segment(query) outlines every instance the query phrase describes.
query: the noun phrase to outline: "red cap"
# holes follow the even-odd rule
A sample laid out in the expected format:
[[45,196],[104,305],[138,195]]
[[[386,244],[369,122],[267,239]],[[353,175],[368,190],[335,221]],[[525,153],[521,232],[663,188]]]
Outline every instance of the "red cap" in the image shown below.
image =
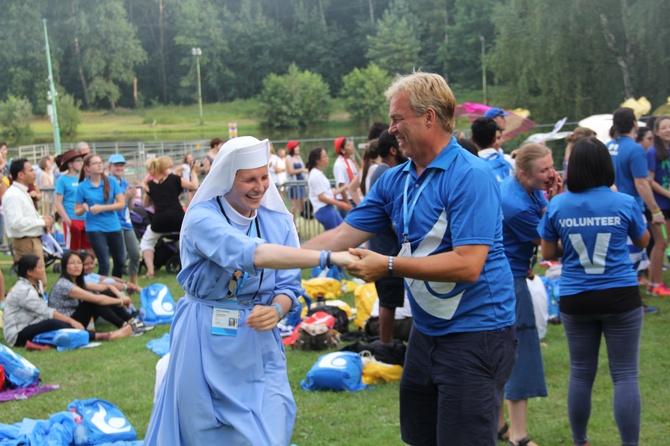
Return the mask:
[[292,140],[288,142],[286,146],[287,150],[289,150],[289,151],[293,149],[301,143],[298,141]]
[[341,154],[342,148],[343,150],[344,143],[346,140],[346,138],[344,137],[339,137],[334,141],[334,145],[336,153]]

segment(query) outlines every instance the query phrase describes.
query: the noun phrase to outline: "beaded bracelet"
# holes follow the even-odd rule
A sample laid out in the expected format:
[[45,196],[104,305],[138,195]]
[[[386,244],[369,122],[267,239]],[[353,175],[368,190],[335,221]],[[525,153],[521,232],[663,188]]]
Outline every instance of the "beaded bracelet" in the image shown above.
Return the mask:
[[394,265],[394,258],[393,256],[389,256],[388,259],[388,271],[389,277],[393,277],[394,273],[393,269]]

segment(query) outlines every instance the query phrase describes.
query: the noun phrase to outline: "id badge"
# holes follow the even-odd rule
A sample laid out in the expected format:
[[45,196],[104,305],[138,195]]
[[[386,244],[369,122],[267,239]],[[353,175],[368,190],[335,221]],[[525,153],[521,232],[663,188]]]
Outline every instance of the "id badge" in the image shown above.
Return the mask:
[[215,335],[236,337],[237,333],[238,325],[240,314],[240,310],[229,309],[215,308],[213,309],[212,324],[212,334]]
[[411,246],[410,242],[407,241],[402,243],[401,249],[398,255],[400,257],[408,257],[406,258],[412,257],[411,252]]

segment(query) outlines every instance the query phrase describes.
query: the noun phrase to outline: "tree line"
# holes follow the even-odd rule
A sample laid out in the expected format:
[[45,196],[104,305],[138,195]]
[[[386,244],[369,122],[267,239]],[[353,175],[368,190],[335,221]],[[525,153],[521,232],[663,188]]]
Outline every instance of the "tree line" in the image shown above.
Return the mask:
[[4,14],[0,37],[0,102],[12,97],[25,98],[37,114],[45,114],[47,99],[47,66],[42,19],[47,20],[55,82],[60,95],[70,95],[84,110],[148,106],[158,104],[187,104],[196,101],[196,66],[192,48],[201,48],[202,101],[217,102],[258,96],[277,83],[270,75],[288,76],[306,72],[321,77],[331,98],[362,93],[367,75],[389,76],[417,68],[442,74],[452,86],[464,91],[482,88],[482,61],[486,67],[488,83],[496,85],[497,106],[530,108],[534,119],[550,121],[565,115],[575,118],[612,110],[626,97],[646,95],[654,105],[661,105],[670,94],[670,85],[666,80],[670,59],[666,42],[670,41],[670,3],[653,0],[450,0],[64,0],[1,0]]

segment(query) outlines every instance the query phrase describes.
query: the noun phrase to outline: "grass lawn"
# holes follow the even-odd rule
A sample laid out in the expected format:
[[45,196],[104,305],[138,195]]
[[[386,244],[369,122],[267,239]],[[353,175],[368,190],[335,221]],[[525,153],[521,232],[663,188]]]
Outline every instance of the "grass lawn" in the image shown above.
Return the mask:
[[[19,347],[15,350],[39,368],[44,384],[60,384],[61,388],[24,401],[8,402],[0,404],[0,423],[15,423],[25,418],[46,419],[50,414],[64,410],[73,399],[101,398],[115,403],[134,425],[140,439],[144,437],[152,408],[156,355],[146,348],[145,343],[168,332],[168,326],[159,326],[144,336],[105,343],[101,347],[59,353],[55,351],[29,352]],[[287,354],[289,367],[289,377],[298,409],[297,419],[292,442],[301,446],[334,445],[400,445],[398,414],[398,384],[382,384],[368,390],[356,393],[310,392],[300,390],[299,384],[321,353],[288,350]],[[641,445],[667,445],[670,432],[670,392],[667,386],[667,374],[670,369],[670,351],[667,347],[667,329],[670,318],[670,300],[661,298],[647,298],[646,303],[660,307],[660,314],[646,315],[642,339],[640,382],[643,404]],[[549,394],[548,398],[531,400],[529,407],[529,432],[539,445],[572,445],[566,410],[566,400],[569,366],[565,335],[562,326],[549,326],[543,351]],[[594,387],[592,415],[590,425],[590,445],[595,446],[618,445],[618,434],[612,413],[613,393],[604,347],[601,351],[600,370]],[[155,281],[168,285],[177,300],[182,294],[174,277],[160,270]],[[8,258],[1,264],[9,288],[16,280],[8,274]],[[55,281],[56,275],[50,272],[49,279],[51,286]],[[346,295],[344,299],[353,304],[352,295]],[[139,298],[133,295],[134,305],[139,306]]]

